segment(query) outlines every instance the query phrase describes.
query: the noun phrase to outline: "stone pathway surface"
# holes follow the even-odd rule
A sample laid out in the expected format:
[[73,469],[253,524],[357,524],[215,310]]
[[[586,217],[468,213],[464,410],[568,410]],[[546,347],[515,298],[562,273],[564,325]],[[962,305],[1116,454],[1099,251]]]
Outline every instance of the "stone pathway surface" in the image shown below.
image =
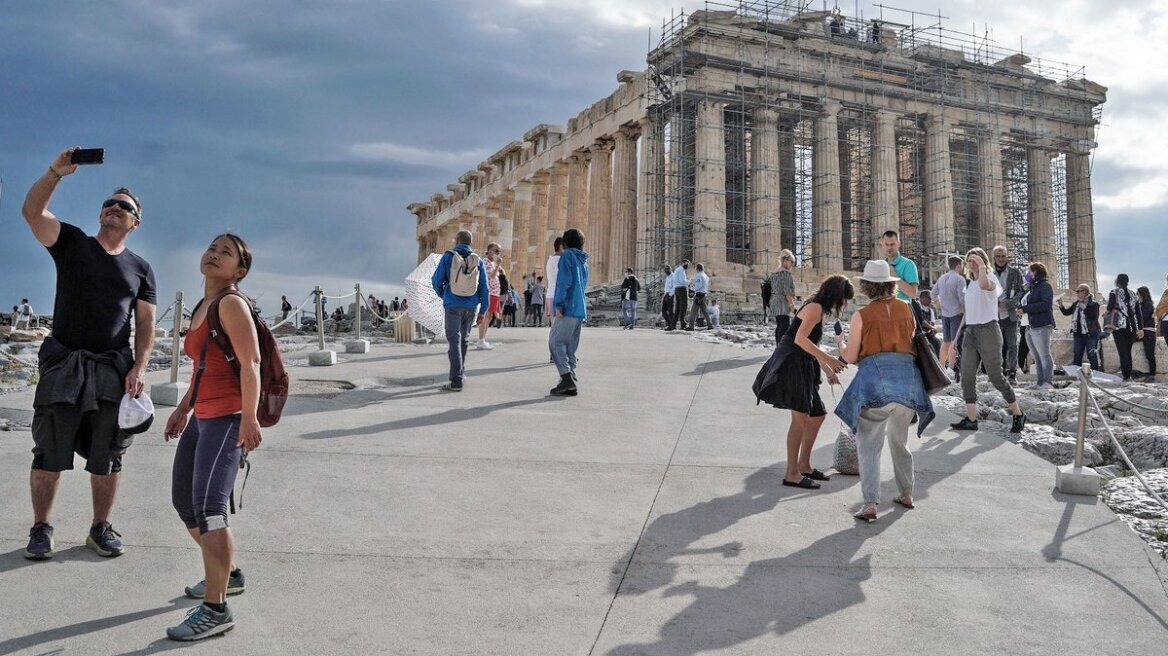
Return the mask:
[[[446,366],[444,345],[377,345],[369,355],[343,355],[337,367],[291,369],[300,391],[255,455],[242,511],[231,518],[249,590],[231,601],[238,628],[191,650],[228,654],[414,654],[603,655],[936,653],[941,654],[1163,653],[1168,627],[1165,564],[1100,502],[1053,492],[1054,466],[991,433],[958,435],[947,430],[948,412],[911,446],[916,457],[918,507],[910,512],[896,507],[887,455],[880,520],[857,526],[858,478],[836,475],[815,493],[781,487],[787,413],[754,404],[749,385],[768,354],[651,330],[585,329],[581,348],[580,397],[547,397],[557,378],[547,359],[546,328],[492,331],[493,352],[471,352],[465,392],[440,393]],[[91,510],[84,466],[64,475],[54,515],[58,554],[50,562],[32,563],[22,557],[30,520],[27,478],[31,437],[27,430],[0,431],[0,654],[146,654],[172,649],[163,632],[194,602],[182,597],[183,586],[201,579],[200,557],[170,507],[169,472],[174,446],[161,440],[165,413],[130,451],[113,523],[128,544],[123,558],[102,560],[83,546]],[[828,419],[813,462],[828,466],[838,423]],[[0,407],[28,410],[32,392],[0,396]]]

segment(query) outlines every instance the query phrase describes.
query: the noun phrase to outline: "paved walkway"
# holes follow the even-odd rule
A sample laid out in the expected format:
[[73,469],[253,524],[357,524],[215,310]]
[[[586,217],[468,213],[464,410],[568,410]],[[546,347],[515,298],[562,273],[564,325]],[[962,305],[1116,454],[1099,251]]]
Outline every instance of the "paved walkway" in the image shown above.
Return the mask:
[[[458,395],[437,392],[447,366],[443,346],[385,345],[330,368],[293,367],[292,377],[356,382],[354,391],[296,396],[256,454],[242,512],[232,519],[250,589],[232,601],[237,630],[190,649],[204,654],[505,654],[509,655],[862,654],[1163,654],[1168,634],[1164,565],[1100,502],[1053,493],[1053,466],[991,434],[957,435],[941,428],[954,418],[944,415],[912,448],[917,456],[917,510],[882,504],[878,523],[857,526],[849,514],[859,505],[858,478],[837,476],[816,493],[780,487],[788,414],[754,404],[749,386],[768,353],[697,342],[685,334],[586,328],[581,349],[580,397],[563,400],[545,395],[557,378],[547,359],[544,330],[494,330],[495,351],[471,354],[467,389]],[[163,415],[129,452],[114,523],[129,547],[125,557],[105,561],[82,546],[90,516],[87,479],[79,471],[64,476],[54,519],[59,554],[52,561],[34,564],[21,557],[30,520],[27,486],[30,433],[0,432],[0,654],[140,654],[179,648],[162,633],[191,605],[181,588],[201,578],[201,561],[169,505],[169,472],[173,446],[162,443]],[[829,466],[837,423],[829,418],[813,462]],[[32,394],[0,396],[0,406],[29,408]],[[887,460],[883,495],[894,495]]]

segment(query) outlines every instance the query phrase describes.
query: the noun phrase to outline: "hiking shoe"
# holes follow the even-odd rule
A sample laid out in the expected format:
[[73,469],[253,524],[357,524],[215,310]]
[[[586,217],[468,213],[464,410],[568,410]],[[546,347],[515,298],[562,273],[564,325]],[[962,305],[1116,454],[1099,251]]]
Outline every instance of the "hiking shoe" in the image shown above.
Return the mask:
[[45,522],[35,523],[30,530],[30,538],[24,554],[25,558],[32,560],[44,560],[52,558],[54,545],[53,538],[53,527],[49,524]]
[[971,420],[966,417],[961,419],[961,421],[954,423],[950,425],[952,429],[962,431],[974,431],[978,430],[978,422],[975,420]]
[[[241,570],[237,568],[231,571],[229,577],[226,590],[226,596],[232,596],[245,592],[245,577]],[[195,599],[204,599],[206,590],[206,582],[205,579],[198,583],[185,588],[185,593],[187,597]]]
[[125,550],[119,534],[114,530],[109,522],[100,522],[92,527],[86,542],[87,546],[103,557],[116,557],[122,555]]
[[1010,432],[1016,434],[1022,433],[1026,422],[1026,417],[1023,413],[1013,417]]
[[559,384],[550,390],[550,394],[554,396],[577,396],[577,388],[571,374],[562,374]]
[[441,391],[454,392],[461,392],[463,388],[462,384],[457,384],[450,382],[443,384],[440,388]]
[[226,632],[234,628],[234,621],[230,608],[226,608],[224,612],[220,613],[212,609],[205,604],[200,604],[188,612],[183,622],[166,630],[167,637],[173,640],[184,641],[193,641],[206,638]]

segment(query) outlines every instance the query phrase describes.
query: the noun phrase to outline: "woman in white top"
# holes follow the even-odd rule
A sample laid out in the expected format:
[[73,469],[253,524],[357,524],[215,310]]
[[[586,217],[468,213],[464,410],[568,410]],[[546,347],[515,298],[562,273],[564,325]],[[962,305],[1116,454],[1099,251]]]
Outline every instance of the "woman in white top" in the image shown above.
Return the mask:
[[[962,394],[966,404],[966,417],[950,426],[956,430],[977,430],[977,373],[983,363],[991,382],[1008,403],[1013,417],[1011,433],[1021,433],[1025,420],[1012,389],[1002,371],[1002,352],[1003,338],[998,322],[998,298],[1003,292],[1002,286],[990,268],[988,255],[982,248],[974,248],[968,251],[966,258],[967,274],[971,282],[965,289],[961,367]],[[955,349],[948,354],[948,366],[954,366],[957,354]]]
[[544,307],[544,311],[548,319],[548,325],[550,326],[554,323],[555,315],[555,295],[557,279],[558,264],[562,250],[562,237],[558,236],[554,239],[553,248],[554,252],[548,259],[545,266],[545,270],[547,278],[547,288],[545,294]]

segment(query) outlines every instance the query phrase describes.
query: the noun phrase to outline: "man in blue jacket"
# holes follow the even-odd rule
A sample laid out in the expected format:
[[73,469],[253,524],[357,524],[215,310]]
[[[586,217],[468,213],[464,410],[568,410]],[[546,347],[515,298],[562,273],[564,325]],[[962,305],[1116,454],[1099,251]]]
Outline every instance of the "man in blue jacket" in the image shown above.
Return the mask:
[[556,319],[549,335],[549,345],[554,363],[561,378],[559,384],[550,391],[551,395],[562,396],[577,396],[575,373],[577,361],[576,352],[579,343],[581,327],[586,318],[585,290],[589,276],[588,256],[583,250],[584,234],[575,228],[564,231],[563,237],[564,250],[558,262],[554,299]]
[[[480,321],[485,320],[484,314],[489,306],[489,289],[485,267],[481,259],[470,247],[473,237],[471,231],[461,230],[456,235],[454,249],[445,253],[432,277],[432,286],[438,296],[442,298],[445,312],[445,334],[448,344],[448,354],[450,366],[450,380],[440,388],[444,391],[458,392],[463,389],[465,362],[471,328],[477,315]],[[452,268],[456,258],[461,266]]]

